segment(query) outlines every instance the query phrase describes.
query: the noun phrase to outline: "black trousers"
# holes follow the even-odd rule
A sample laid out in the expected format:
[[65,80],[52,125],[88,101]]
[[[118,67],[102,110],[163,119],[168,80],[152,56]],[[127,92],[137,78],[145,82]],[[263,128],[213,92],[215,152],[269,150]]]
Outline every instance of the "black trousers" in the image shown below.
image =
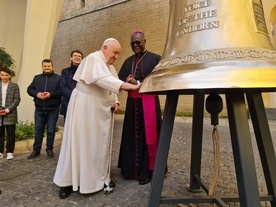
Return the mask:
[[3,153],[4,151],[5,132],[5,130],[7,131],[7,135],[6,150],[7,153],[12,153],[14,152],[15,144],[15,130],[16,125],[3,125],[3,123],[1,127],[0,125],[0,153]]

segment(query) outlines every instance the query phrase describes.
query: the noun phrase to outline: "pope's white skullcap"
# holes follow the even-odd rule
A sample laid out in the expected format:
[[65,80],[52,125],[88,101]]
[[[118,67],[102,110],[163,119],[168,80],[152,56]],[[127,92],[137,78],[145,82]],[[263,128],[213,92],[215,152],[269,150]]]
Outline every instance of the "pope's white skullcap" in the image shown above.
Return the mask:
[[114,41],[119,42],[117,39],[113,38],[107,38],[104,42],[104,44],[108,42],[109,41]]

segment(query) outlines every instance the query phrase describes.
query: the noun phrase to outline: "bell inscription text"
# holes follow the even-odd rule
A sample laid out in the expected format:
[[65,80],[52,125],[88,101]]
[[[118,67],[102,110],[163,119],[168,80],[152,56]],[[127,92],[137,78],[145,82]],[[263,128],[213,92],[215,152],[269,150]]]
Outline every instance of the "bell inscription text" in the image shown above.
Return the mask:
[[[178,21],[178,25],[179,27],[184,26],[184,28],[178,30],[176,35],[177,37],[183,35],[197,31],[205,30],[209,29],[218,28],[219,26],[219,21],[217,20],[202,22],[199,23],[198,21],[212,18],[217,17],[217,9],[201,10],[203,9],[210,8],[212,5],[212,0],[206,0],[202,1],[198,1],[192,4],[186,5],[183,9],[184,18],[183,18]],[[192,25],[188,26],[187,25],[188,23],[192,23]],[[197,9],[200,12],[195,13]]]

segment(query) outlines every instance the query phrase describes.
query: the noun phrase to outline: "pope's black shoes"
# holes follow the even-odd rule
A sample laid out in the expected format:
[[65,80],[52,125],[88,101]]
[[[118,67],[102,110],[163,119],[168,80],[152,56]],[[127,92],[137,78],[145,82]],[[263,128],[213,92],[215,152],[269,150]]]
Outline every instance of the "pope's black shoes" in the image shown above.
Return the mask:
[[115,183],[112,181],[110,181],[109,185],[104,184],[104,191],[105,193],[109,193],[113,192],[113,190],[115,187]]
[[65,199],[65,198],[69,197],[72,192],[72,186],[67,186],[65,187],[61,187],[60,191],[59,192],[59,196],[61,199]]

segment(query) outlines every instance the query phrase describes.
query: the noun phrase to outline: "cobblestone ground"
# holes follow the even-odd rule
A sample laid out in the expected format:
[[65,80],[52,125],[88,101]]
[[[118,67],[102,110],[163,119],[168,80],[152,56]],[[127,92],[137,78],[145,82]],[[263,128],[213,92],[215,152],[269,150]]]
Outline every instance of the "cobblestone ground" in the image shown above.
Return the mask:
[[[117,167],[118,154],[119,150],[122,125],[122,116],[118,114],[115,123],[112,164],[112,179],[116,182],[116,187],[113,193],[106,195],[102,191],[92,194],[82,195],[77,192],[72,193],[69,198],[61,200],[58,196],[59,188],[52,182],[58,158],[59,151],[59,147],[55,148],[56,157],[51,159],[46,157],[46,153],[43,151],[41,156],[32,160],[26,160],[28,154],[16,155],[14,160],[0,159],[0,190],[3,192],[0,195],[0,206],[7,207],[37,207],[35,206],[75,207],[143,207],[147,204],[150,187],[150,184],[140,186],[136,180],[124,180],[120,175],[120,171]],[[192,194],[187,192],[186,188],[189,184],[191,136],[191,124],[189,119],[181,118],[175,122],[168,162],[169,171],[164,181],[162,196],[175,197],[180,197],[184,195],[200,196],[205,194]],[[221,156],[221,176],[215,194],[220,195],[237,195],[237,189],[235,171],[233,160],[232,148],[230,142],[229,128],[226,123],[218,126],[220,136]],[[213,177],[213,160],[212,127],[207,119],[204,129],[202,160],[202,180],[208,184],[210,183]],[[265,183],[253,133],[252,130],[252,141],[255,154],[256,168],[259,186],[259,191],[261,194],[266,193],[266,188]],[[209,204],[178,204],[167,205],[160,205],[161,207],[194,206],[202,207],[209,206]],[[276,124],[271,124],[271,131],[274,143],[274,148],[276,148]],[[235,206],[239,206],[239,203],[229,203],[229,207]],[[263,202],[262,206],[270,206],[270,204]]]

